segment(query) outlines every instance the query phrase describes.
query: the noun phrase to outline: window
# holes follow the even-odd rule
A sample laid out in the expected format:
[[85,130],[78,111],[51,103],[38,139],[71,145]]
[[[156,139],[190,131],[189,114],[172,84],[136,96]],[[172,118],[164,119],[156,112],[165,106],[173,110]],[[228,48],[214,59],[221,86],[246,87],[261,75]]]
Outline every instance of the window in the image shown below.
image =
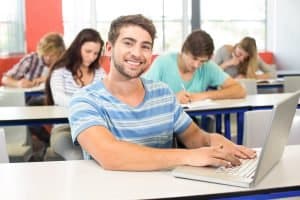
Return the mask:
[[235,44],[239,42],[243,37],[248,36],[252,37],[256,39],[257,46],[259,50],[264,50],[266,46],[266,0],[225,0],[200,0],[200,10],[201,28],[206,31],[211,35],[214,40],[215,46],[216,49],[220,47],[225,44]]
[[83,28],[89,27],[96,28],[100,33],[104,40],[107,40],[107,35],[111,21],[121,15],[136,14],[141,13],[145,16],[153,20],[157,30],[157,37],[154,46],[154,53],[160,53],[164,51],[179,51],[186,34],[190,31],[190,9],[182,9],[185,8],[191,8],[185,5],[190,4],[190,0],[132,0],[123,1],[117,0],[102,1],[92,0],[63,0],[63,18],[65,30],[65,40],[68,45],[71,42],[79,31]]
[[22,0],[11,0],[9,1],[1,1],[0,4],[0,55],[6,55],[18,53],[24,53],[25,51],[24,26],[24,1]]
[[[154,53],[160,53],[166,51],[180,51],[182,43],[187,35],[191,32],[192,0],[129,0],[125,1],[115,0],[104,1],[94,0],[63,0],[63,18],[65,30],[65,40],[68,45],[71,42],[79,31],[83,28],[90,27],[97,29],[101,34],[104,40],[107,40],[107,35],[110,23],[112,20],[121,15],[134,14],[141,13],[154,21],[157,31],[157,36],[154,47]],[[198,0],[200,3],[200,9],[201,28],[207,31],[213,38],[215,43],[215,47],[218,48],[225,44],[234,44],[238,42],[245,36],[251,36],[255,38],[259,50],[265,49],[266,37],[266,0]]]

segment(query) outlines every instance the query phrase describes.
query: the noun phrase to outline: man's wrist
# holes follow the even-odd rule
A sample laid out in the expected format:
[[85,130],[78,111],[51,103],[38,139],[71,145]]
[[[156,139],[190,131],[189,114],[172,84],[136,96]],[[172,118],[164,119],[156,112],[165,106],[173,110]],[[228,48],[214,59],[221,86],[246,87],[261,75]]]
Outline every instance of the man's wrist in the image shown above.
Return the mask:
[[15,82],[15,84],[16,82],[15,87],[20,88],[22,87],[22,82],[23,81],[19,80]]

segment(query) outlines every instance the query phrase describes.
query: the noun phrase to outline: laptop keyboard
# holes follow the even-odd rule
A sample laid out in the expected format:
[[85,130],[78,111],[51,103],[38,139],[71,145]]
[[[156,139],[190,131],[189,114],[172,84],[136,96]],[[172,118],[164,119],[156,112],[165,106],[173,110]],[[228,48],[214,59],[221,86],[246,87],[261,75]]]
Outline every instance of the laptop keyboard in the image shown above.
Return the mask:
[[257,157],[254,159],[241,160],[242,164],[238,166],[234,167],[227,168],[225,167],[220,167],[216,169],[216,172],[219,173],[224,173],[238,176],[247,178],[251,178],[254,176],[255,170],[257,166],[258,162],[258,158]]

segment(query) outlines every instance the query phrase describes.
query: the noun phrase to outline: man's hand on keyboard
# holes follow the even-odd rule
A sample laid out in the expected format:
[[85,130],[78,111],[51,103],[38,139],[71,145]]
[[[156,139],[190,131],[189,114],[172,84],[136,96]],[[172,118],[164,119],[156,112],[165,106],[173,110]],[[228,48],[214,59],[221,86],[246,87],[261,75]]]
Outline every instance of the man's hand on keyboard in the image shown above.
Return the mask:
[[256,152],[253,150],[244,146],[240,145],[238,145],[234,143],[222,136],[218,134],[211,134],[210,139],[211,137],[211,146],[219,146],[221,145],[224,150],[225,151],[231,154],[232,154],[238,158],[243,159],[251,159],[256,157]]
[[184,162],[188,165],[197,166],[213,166],[217,167],[221,166],[228,167],[237,166],[241,164],[241,161],[235,156],[231,153],[226,151],[220,146],[217,146],[213,147],[204,147],[193,149],[188,150],[189,152],[188,156],[185,157],[186,161]]

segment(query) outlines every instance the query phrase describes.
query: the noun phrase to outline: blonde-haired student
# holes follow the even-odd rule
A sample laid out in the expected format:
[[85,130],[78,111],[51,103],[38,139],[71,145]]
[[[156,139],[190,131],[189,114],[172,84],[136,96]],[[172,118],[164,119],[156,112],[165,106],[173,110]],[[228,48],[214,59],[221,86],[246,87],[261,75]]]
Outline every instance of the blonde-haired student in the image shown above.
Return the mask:
[[2,79],[2,84],[9,87],[26,88],[30,88],[38,85],[45,82],[50,67],[61,55],[65,50],[65,45],[62,36],[58,33],[48,33],[41,38],[37,46],[36,52],[33,52],[26,55],[16,64],[9,70],[5,73]]
[[[213,60],[224,69],[225,73],[226,72],[234,78],[244,78],[263,79],[267,79],[276,77],[276,73],[275,69],[263,62],[259,57],[257,52],[257,48],[255,39],[251,37],[244,37],[241,41],[233,46],[231,45],[225,45],[216,51]],[[258,70],[262,72],[261,74],[256,73]]]

